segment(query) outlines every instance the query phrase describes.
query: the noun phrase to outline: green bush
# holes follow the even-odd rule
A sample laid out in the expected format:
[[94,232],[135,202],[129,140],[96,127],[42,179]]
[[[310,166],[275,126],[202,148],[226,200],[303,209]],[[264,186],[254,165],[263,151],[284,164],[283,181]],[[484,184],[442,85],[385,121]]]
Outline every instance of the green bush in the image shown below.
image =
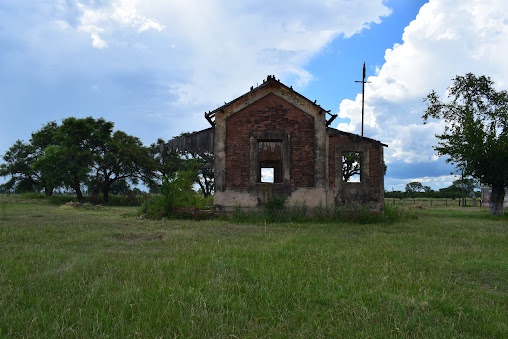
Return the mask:
[[[144,195],[140,195],[133,192],[131,192],[125,195],[110,195],[108,205],[111,206],[141,206],[146,199]],[[85,201],[95,205],[99,205],[103,203],[103,194],[98,195],[85,197]]]
[[41,200],[46,198],[47,197],[43,194],[38,192],[26,192],[28,193],[23,193],[18,196],[22,199],[32,199]]
[[204,198],[192,189],[195,177],[194,171],[181,171],[175,175],[164,180],[161,189],[161,194],[145,201],[140,210],[140,214],[149,218],[158,219],[177,216],[182,217],[185,213],[179,213],[178,209],[186,208],[199,209],[207,208],[213,205],[213,197]]
[[53,205],[63,205],[69,202],[77,202],[77,200],[76,196],[59,194],[60,195],[54,195],[50,196],[47,198],[49,203]]

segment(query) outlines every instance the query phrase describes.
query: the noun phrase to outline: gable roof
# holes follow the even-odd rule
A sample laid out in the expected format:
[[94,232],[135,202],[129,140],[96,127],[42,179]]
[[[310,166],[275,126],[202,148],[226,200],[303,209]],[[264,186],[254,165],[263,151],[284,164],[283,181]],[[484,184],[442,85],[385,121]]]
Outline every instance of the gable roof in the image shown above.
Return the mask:
[[333,128],[327,127],[327,131],[328,135],[333,136],[346,136],[350,138],[354,141],[357,142],[364,141],[372,143],[379,144],[385,147],[388,147],[388,145],[384,144],[377,140],[370,138],[347,132],[343,131]]
[[292,86],[288,87],[277,79],[276,79],[274,75],[268,75],[261,85],[256,86],[258,87],[251,86],[250,91],[236,98],[213,110],[205,113],[205,118],[209,121],[212,126],[214,125],[213,120],[217,112],[223,112],[225,108],[250,96],[254,93],[266,87],[273,86],[277,86],[287,90],[291,91],[304,101],[315,107],[316,109],[329,114],[332,116],[329,120],[328,125],[334,120],[337,115],[335,114],[331,114],[330,110],[326,110],[316,103],[317,100],[312,101],[307,98],[293,89]]

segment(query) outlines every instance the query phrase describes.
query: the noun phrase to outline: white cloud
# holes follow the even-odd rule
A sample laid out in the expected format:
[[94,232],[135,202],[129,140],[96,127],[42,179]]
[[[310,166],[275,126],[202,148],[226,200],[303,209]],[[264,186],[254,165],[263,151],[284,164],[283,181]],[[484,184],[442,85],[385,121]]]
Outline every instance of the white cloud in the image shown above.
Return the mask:
[[101,49],[104,48],[108,47],[107,43],[103,40],[101,38],[97,32],[93,32],[92,34],[91,32],[92,43],[93,47]]
[[[103,48],[108,47],[108,43],[103,39],[103,34],[107,34],[111,36],[120,31],[127,29],[134,29],[138,33],[150,30],[154,30],[159,32],[165,29],[165,26],[153,19],[143,16],[137,11],[135,1],[127,0],[119,0],[108,4],[108,6],[97,6],[93,1],[89,4],[77,1],[74,2],[75,6],[66,6],[61,3],[57,4],[57,9],[65,16],[71,8],[75,12],[76,7],[80,12],[77,19],[79,23],[77,26],[78,31],[88,32],[92,39],[92,46],[96,48]],[[66,21],[58,20],[59,24]],[[68,23],[67,26],[72,26]]]
[[[125,30],[132,29],[139,33],[149,30],[161,33],[160,43],[170,48],[172,52],[166,56],[166,63],[174,65],[176,77],[168,85],[168,91],[176,97],[174,103],[180,107],[184,102],[189,110],[208,109],[218,100],[229,100],[245,92],[256,81],[260,81],[260,75],[275,74],[284,81],[290,81],[296,88],[305,86],[313,77],[304,67],[311,57],[321,50],[336,37],[354,35],[391,12],[380,0],[339,0],[320,2],[309,0],[298,0],[291,3],[265,0],[233,2],[222,0],[156,1],[127,0],[115,0],[102,7],[94,2],[78,2],[81,15],[77,18],[79,30],[87,32],[91,35],[94,47],[111,47],[132,38]],[[160,48],[151,45],[156,53]]]
[[[397,44],[385,52],[385,62],[375,75],[368,78],[371,83],[366,85],[366,122],[367,136],[376,138],[390,145],[385,152],[387,162],[403,161],[409,163],[417,163],[435,159],[435,154],[431,146],[437,143],[434,134],[442,132],[443,124],[437,122],[423,125],[421,117],[425,108],[421,100],[433,89],[443,95],[455,76],[471,72],[480,75],[484,74],[492,77],[498,87],[503,88],[508,84],[508,20],[508,2],[501,0],[478,1],[474,0],[434,0],[424,5],[416,18],[404,31],[402,44]],[[357,95],[355,101],[345,100],[341,103],[339,117],[352,119],[350,124],[339,124],[339,128],[359,133],[361,126],[361,95]]]

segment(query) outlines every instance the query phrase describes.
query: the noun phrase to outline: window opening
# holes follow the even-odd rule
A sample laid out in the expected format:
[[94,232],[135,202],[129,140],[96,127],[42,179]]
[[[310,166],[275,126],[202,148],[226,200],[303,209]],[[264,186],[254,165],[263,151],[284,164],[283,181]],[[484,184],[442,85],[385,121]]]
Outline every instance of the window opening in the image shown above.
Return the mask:
[[262,141],[258,141],[258,162],[259,160],[258,169],[259,167],[258,180],[259,182],[274,183],[282,183],[282,141],[278,140],[264,140]]
[[342,182],[361,182],[361,152],[342,152]]
[[275,169],[273,168],[261,168],[261,182],[264,183],[274,183],[274,173]]

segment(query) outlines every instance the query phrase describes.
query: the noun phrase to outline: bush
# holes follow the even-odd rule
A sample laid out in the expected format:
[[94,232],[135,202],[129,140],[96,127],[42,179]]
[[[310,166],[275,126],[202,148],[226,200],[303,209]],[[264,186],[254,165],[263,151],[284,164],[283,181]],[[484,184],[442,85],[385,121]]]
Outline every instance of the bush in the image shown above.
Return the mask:
[[47,197],[43,194],[38,192],[26,192],[28,193],[23,193],[18,196],[22,199],[32,199],[41,200],[46,198]]
[[[125,195],[110,195],[108,205],[111,206],[141,206],[146,199],[144,195],[139,195],[135,192],[130,192]],[[103,194],[98,195],[85,197],[85,201],[95,205],[103,204]]]
[[178,216],[182,217],[184,213],[178,213],[178,209],[187,208],[201,209],[209,207],[213,204],[213,197],[204,198],[199,194],[191,189],[195,178],[195,173],[192,171],[181,171],[174,176],[165,179],[161,188],[161,194],[145,201],[140,210],[140,214],[147,217],[155,219]]
[[69,202],[77,202],[77,198],[75,196],[59,194],[60,195],[54,195],[50,196],[47,198],[49,203],[55,205],[63,205]]

